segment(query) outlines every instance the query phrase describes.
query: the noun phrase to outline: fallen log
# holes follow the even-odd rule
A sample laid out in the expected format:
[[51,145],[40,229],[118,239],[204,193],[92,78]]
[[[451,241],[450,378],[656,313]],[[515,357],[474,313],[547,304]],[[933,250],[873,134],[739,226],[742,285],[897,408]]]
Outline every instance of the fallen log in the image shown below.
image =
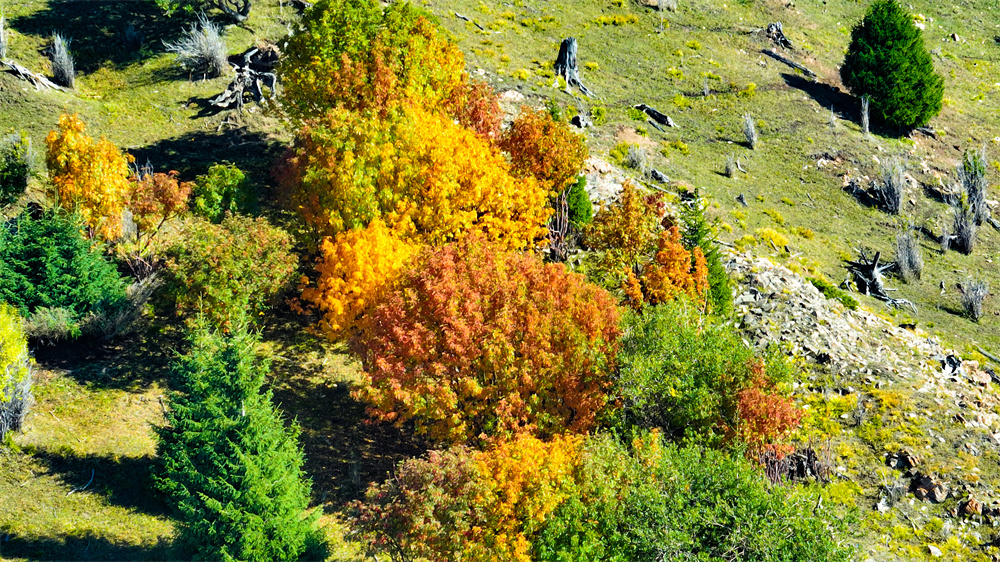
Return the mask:
[[763,49],[762,52],[767,55],[791,67],[799,70],[811,78],[817,78],[817,74],[808,68],[785,57],[769,49]]
[[577,59],[577,40],[573,37],[568,37],[561,42],[560,48],[554,66],[556,80],[552,87],[558,86],[558,79],[561,75],[565,80],[567,93],[570,93],[570,88],[575,86],[579,88],[582,93],[588,97],[593,97],[593,93],[581,82],[579,75],[579,71]]
[[35,73],[15,62],[11,60],[0,61],[0,64],[15,76],[21,79],[32,83],[35,87],[36,91],[43,89],[55,89],[60,91],[67,92],[67,89],[56,84],[43,75]]
[[660,112],[655,109],[644,104],[639,104],[634,106],[634,109],[642,111],[654,121],[662,125],[669,127],[677,127],[676,123],[668,116]]

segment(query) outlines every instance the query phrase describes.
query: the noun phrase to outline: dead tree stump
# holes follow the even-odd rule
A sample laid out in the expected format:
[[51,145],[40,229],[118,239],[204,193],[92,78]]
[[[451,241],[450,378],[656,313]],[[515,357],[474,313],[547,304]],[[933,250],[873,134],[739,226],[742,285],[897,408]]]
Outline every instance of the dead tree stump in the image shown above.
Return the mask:
[[571,87],[578,87],[583,94],[589,97],[593,97],[592,92],[580,81],[577,57],[577,52],[578,48],[576,38],[572,37],[568,37],[561,42],[560,48],[554,66],[556,81],[553,86],[558,86],[558,77],[562,76],[566,82],[567,93],[569,93]]

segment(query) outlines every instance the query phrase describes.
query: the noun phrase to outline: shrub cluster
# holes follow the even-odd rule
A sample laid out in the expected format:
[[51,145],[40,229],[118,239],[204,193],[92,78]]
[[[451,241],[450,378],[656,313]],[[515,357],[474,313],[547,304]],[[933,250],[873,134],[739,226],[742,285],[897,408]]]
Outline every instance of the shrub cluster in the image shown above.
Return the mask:
[[33,365],[28,352],[27,339],[22,326],[21,318],[16,309],[0,301],[0,443],[4,442],[8,432],[19,431],[26,416],[33,402],[32,386],[33,378]]
[[204,217],[217,224],[221,222],[227,212],[246,214],[253,212],[257,207],[256,195],[246,178],[245,174],[233,164],[215,164],[209,168],[206,174],[198,176],[193,184],[192,199],[192,211]]
[[297,267],[297,257],[291,253],[292,239],[285,231],[271,225],[264,218],[254,218],[228,214],[219,226],[199,219],[190,219],[184,226],[185,236],[168,250],[167,269],[171,279],[171,291],[176,299],[179,312],[186,313],[197,311],[204,314],[220,325],[228,325],[233,314],[249,309],[253,317],[257,317],[288,282]]
[[460,446],[401,463],[394,478],[369,490],[365,501],[356,503],[354,523],[360,537],[368,541],[373,554],[386,553],[394,560],[426,559],[431,561],[466,560],[727,560],[848,561],[852,552],[834,542],[827,520],[813,510],[811,501],[796,501],[791,492],[771,486],[759,471],[740,458],[694,446],[683,448],[664,443],[658,433],[640,432],[627,444],[605,434],[587,438],[558,438],[546,444],[529,437],[479,453]]

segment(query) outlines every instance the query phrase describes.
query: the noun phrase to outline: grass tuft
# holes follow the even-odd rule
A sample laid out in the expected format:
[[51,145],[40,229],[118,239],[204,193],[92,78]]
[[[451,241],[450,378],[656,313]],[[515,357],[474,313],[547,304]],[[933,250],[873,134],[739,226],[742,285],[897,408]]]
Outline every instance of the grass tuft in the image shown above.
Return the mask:
[[75,83],[75,71],[73,58],[69,51],[69,46],[70,40],[57,33],[53,33],[52,38],[51,62],[53,75],[56,83],[69,88],[73,88]]
[[225,45],[221,37],[221,27],[210,21],[203,12],[198,17],[197,23],[192,25],[178,40],[172,43],[164,42],[167,51],[177,54],[177,63],[185,69],[211,77],[221,76],[228,65]]

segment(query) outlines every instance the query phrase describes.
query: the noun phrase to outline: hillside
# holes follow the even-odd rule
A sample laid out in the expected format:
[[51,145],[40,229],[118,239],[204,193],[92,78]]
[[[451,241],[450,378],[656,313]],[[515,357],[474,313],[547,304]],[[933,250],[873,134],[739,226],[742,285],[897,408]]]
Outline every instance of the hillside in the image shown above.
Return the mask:
[[[650,166],[671,180],[654,186],[673,192],[695,189],[705,197],[735,286],[736,324],[758,349],[776,343],[797,369],[788,391],[808,413],[791,442],[817,455],[802,496],[851,529],[841,540],[859,546],[859,560],[1000,560],[1000,404],[992,355],[1000,355],[1000,303],[987,296],[983,318],[973,322],[963,311],[957,286],[973,278],[1000,288],[1000,232],[984,224],[971,256],[942,250],[936,239],[950,224],[950,207],[940,197],[955,181],[964,151],[986,146],[990,207],[1000,215],[995,186],[1000,175],[998,6],[987,0],[907,2],[945,85],[944,109],[926,128],[901,136],[891,131],[861,132],[859,101],[845,92],[838,72],[854,26],[868,6],[854,0],[677,0],[677,10],[661,12],[630,0],[516,0],[498,3],[467,0],[421,1],[465,54],[468,73],[501,91],[509,118],[523,104],[563,115],[588,115],[598,124],[582,131],[591,155],[586,171],[592,193],[606,195],[625,177],[641,177],[612,153],[624,143],[637,145]],[[147,488],[156,445],[149,426],[163,424],[170,361],[186,348],[177,316],[159,313],[132,339],[37,348],[36,404],[22,431],[0,455],[0,497],[18,499],[0,506],[0,557],[18,559],[169,559],[175,525],[162,499]],[[218,161],[236,163],[262,195],[262,214],[291,231],[300,227],[277,203],[272,168],[295,134],[275,104],[248,105],[246,112],[218,111],[207,103],[227,86],[228,78],[203,79],[180,70],[162,46],[194,21],[191,15],[164,16],[154,2],[0,1],[9,34],[9,58],[49,75],[46,47],[53,29],[71,37],[79,77],[74,92],[38,91],[9,73],[0,72],[0,135],[24,131],[32,138],[38,175],[19,204],[1,210],[8,219],[45,195],[44,139],[62,113],[80,113],[92,135],[106,137],[142,161],[191,181]],[[313,480],[312,505],[321,506],[333,560],[367,560],[348,531],[346,503],[431,446],[406,428],[366,423],[364,405],[349,392],[361,384],[360,364],[344,347],[304,331],[308,322],[281,300],[263,320],[263,353],[272,359],[275,402],[301,426],[306,472]],[[923,276],[909,283],[890,275],[887,283],[915,306],[895,308],[856,292],[857,312],[821,295],[806,277],[839,285],[848,275],[843,265],[867,248],[892,259],[897,234],[911,226],[919,237],[924,261]],[[231,56],[264,39],[280,46],[301,17],[293,5],[268,0],[255,4],[246,25],[227,27],[224,39]],[[899,157],[908,173],[903,208],[898,218],[861,203],[844,186],[878,176],[880,163]],[[552,64],[563,38],[578,39],[581,77],[594,97],[554,86]],[[814,80],[762,53],[776,47],[762,30],[778,20],[794,48],[780,52],[817,73]],[[659,130],[632,106],[642,103],[669,115],[677,127]],[[761,140],[753,150],[743,141],[744,114],[752,115]],[[123,36],[129,23],[144,34],[141,48],[127,49]],[[743,168],[728,176],[727,157]]]

